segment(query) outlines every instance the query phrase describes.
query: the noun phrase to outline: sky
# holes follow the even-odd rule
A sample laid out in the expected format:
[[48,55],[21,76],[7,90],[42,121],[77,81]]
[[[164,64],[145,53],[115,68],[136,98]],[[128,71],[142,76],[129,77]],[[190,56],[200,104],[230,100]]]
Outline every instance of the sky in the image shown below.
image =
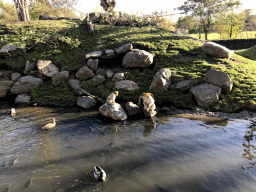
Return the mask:
[[[182,5],[185,1],[186,0],[157,0],[153,1],[145,0],[128,0],[130,1],[124,0],[116,0],[116,11],[127,12],[132,12],[136,13],[138,11],[142,11],[147,14],[152,12],[155,11],[166,11],[166,8],[167,9],[173,13],[179,13],[179,11],[174,11],[174,8],[176,8]],[[100,0],[79,0],[79,4],[74,8],[83,13],[91,12],[94,11],[97,6],[101,7],[100,4]],[[252,0],[241,0],[242,4],[242,10],[254,8],[254,6],[252,6]],[[9,3],[13,3],[13,0],[2,0],[5,2]],[[180,15],[178,14],[174,16],[174,20],[176,21]],[[256,11],[256,6],[255,9]]]

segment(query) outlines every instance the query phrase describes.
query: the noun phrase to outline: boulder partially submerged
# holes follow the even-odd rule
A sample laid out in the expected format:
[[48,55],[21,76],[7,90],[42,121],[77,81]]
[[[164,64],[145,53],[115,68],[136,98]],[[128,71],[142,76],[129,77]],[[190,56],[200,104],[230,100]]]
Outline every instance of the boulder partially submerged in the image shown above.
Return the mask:
[[126,113],[120,104],[117,103],[111,104],[106,103],[100,107],[99,111],[103,116],[111,118],[115,120],[125,120],[127,119],[127,115]]

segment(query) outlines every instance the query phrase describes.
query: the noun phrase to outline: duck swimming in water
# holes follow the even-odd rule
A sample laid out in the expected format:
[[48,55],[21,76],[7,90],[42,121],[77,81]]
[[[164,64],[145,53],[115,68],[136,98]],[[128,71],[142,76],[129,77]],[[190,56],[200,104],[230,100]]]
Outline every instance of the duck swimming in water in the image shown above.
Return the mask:
[[105,181],[106,179],[106,174],[104,170],[98,166],[94,166],[94,177],[99,181]]
[[53,118],[53,123],[49,123],[42,127],[42,129],[47,129],[47,130],[52,128],[56,126],[55,118]]

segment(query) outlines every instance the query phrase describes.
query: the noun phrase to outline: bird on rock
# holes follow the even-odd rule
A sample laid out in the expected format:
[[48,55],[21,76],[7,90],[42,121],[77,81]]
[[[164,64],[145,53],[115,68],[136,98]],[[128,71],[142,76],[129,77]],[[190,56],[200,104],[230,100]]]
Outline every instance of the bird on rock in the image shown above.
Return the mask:
[[13,116],[17,113],[16,112],[15,108],[11,108],[10,112],[11,116]]
[[102,182],[106,180],[106,174],[104,170],[98,166],[94,166],[94,176],[98,181],[102,181]]

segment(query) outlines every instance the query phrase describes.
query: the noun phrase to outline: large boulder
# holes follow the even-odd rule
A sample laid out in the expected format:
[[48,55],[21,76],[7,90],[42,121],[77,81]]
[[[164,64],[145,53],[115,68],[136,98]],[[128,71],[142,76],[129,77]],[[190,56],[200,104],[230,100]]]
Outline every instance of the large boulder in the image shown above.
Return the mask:
[[88,85],[91,86],[96,86],[103,83],[105,81],[105,77],[103,75],[99,74],[100,75],[95,76],[91,79],[87,81]]
[[52,62],[53,61],[47,60],[40,60],[37,62],[37,66],[39,73],[43,75],[49,77],[53,77],[57,72],[58,74],[59,70]]
[[74,91],[77,95],[81,95],[85,93],[85,91],[82,87],[81,81],[77,79],[69,79],[68,82],[70,86]]
[[86,80],[91,78],[94,77],[94,74],[92,70],[88,68],[90,67],[87,66],[83,66],[83,68],[82,66],[76,74],[76,77],[80,80]]
[[21,47],[20,45],[12,44],[7,44],[9,45],[4,45],[0,50],[0,55],[8,55],[6,54],[14,56],[26,53],[26,49],[22,48]]
[[14,84],[13,81],[7,80],[2,80],[4,81],[0,81],[0,97],[5,97],[11,88],[12,85]]
[[121,46],[115,49],[115,53],[118,54],[123,54],[133,49],[133,45],[131,43],[127,43],[127,44]]
[[232,51],[225,47],[216,43],[212,42],[207,42],[202,46],[202,50],[206,53],[213,56],[221,58],[225,58],[230,59],[233,52],[234,51]]
[[130,52],[126,53],[124,57],[122,62],[122,66],[126,68],[131,67],[145,67],[143,68],[150,66],[153,62],[153,55],[150,53],[146,51],[142,50],[135,49]]
[[99,111],[103,116],[111,118],[115,120],[125,120],[127,119],[127,115],[126,113],[120,104],[116,103],[115,103],[111,105],[107,103],[106,103],[100,107]]
[[69,71],[63,71],[56,73],[52,78],[52,84],[55,86],[59,85],[61,81],[65,80],[63,79],[68,79],[69,77]]
[[224,92],[228,93],[232,90],[233,84],[233,82],[229,76],[229,75],[224,72],[213,69],[209,69],[206,73],[203,80],[207,83],[213,84],[218,86],[222,88],[224,91]]
[[200,107],[204,107],[205,105],[210,104],[214,102],[219,100],[219,97],[221,93],[221,88],[215,85],[206,83],[205,83],[198,85],[190,89],[190,90],[193,94],[194,95],[197,102]]
[[139,107],[137,106],[139,105],[137,105],[132,102],[127,102],[125,106],[125,108],[129,116],[134,115],[141,113],[141,111]]
[[29,105],[31,102],[31,96],[27,94],[21,94],[17,96],[15,100],[15,104],[20,105]]
[[166,90],[170,87],[171,83],[171,74],[172,74],[170,69],[167,68],[163,68],[161,69],[154,75],[153,80],[151,83],[150,88],[152,90],[155,92],[158,92],[162,90]]
[[27,94],[31,93],[32,89],[36,87],[41,83],[44,81],[42,79],[30,76],[24,76],[17,80],[11,89],[11,94]]
[[78,97],[77,100],[77,105],[83,107],[85,109],[89,109],[95,106],[96,105],[96,101],[93,97],[89,96],[80,96],[82,97]]
[[139,88],[137,84],[134,82],[130,80],[123,80],[115,82],[115,84],[114,89],[116,90],[121,89],[125,89],[131,91],[133,91]]

